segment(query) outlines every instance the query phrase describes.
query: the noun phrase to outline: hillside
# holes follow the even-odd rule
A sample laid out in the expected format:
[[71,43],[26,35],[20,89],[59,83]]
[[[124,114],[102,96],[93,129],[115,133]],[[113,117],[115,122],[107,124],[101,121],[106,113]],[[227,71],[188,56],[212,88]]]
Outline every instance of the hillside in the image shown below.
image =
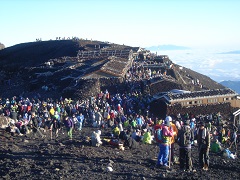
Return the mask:
[[[161,75],[161,78],[152,78],[150,82],[155,86],[151,86],[154,90],[149,89],[152,93],[171,90],[172,87],[191,91],[205,89],[219,89],[225,87],[206,76],[173,63],[169,58],[165,59],[161,59],[162,57],[143,50],[140,51],[138,47],[133,47],[106,42],[77,39],[71,40],[61,40],[33,42],[20,44],[4,49],[0,51],[0,67],[2,70],[0,74],[1,85],[0,92],[3,97],[7,97],[16,95],[35,96],[40,94],[47,97],[58,97],[62,96],[81,97],[90,95],[101,90],[107,89],[113,93],[120,92],[125,92],[129,85],[124,80],[129,70],[132,69],[131,65],[135,63],[136,72],[141,73],[150,69],[167,75]],[[138,78],[137,82],[142,92],[146,92],[146,80]],[[163,90],[162,81],[170,86],[165,85]],[[138,76],[143,76],[143,74],[138,74]],[[171,62],[171,68],[168,67]]]
[[240,94],[240,81],[232,81],[228,80],[230,81],[223,81],[219,83],[222,84],[222,85],[230,88],[234,90],[238,93]]

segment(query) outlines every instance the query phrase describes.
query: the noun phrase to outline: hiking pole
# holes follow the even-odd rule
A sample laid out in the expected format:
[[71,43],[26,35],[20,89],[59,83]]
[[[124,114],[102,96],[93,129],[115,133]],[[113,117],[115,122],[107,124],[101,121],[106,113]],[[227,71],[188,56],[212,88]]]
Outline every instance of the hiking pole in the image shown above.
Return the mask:
[[171,166],[171,144],[169,144],[169,169]]

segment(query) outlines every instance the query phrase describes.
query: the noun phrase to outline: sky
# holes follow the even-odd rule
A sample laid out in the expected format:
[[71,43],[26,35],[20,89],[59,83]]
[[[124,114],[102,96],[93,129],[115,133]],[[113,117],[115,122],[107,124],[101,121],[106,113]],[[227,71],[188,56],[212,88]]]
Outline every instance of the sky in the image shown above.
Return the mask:
[[108,41],[113,43],[144,47],[167,44],[190,47],[191,48],[227,48],[231,50],[240,50],[240,25],[239,21],[240,13],[239,9],[240,5],[240,0],[0,0],[0,15],[1,19],[0,36],[0,42],[7,47],[26,42],[32,42],[39,38],[44,40],[56,39],[56,37],[74,37],[103,41]]

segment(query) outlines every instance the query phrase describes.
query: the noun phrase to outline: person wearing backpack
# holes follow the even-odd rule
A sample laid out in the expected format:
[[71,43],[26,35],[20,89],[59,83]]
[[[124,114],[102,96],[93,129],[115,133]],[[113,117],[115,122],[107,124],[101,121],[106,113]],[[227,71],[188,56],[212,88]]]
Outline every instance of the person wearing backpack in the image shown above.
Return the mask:
[[164,168],[168,168],[168,159],[169,153],[170,139],[173,135],[173,131],[170,125],[170,123],[168,119],[167,118],[164,122],[164,124],[162,126],[158,125],[156,125],[154,129],[155,129],[155,133],[154,134],[156,141],[159,145],[159,149],[160,149],[158,156],[157,166],[163,166]]
[[184,165],[186,169],[185,170],[188,171],[192,171],[192,167],[191,152],[191,143],[194,139],[194,133],[190,126],[190,120],[186,120],[184,123],[184,124],[178,134],[179,153],[180,169],[183,170],[184,170],[184,169]]
[[171,148],[170,146],[171,153],[170,151],[171,156],[170,159],[171,159],[171,163],[175,163],[175,160],[174,155],[175,155],[174,151],[175,147],[174,149],[175,140],[177,139],[178,130],[176,126],[172,121],[172,117],[171,116],[167,116],[166,119],[168,119],[170,123],[170,126],[173,131],[173,135],[170,139],[170,144]]
[[203,122],[201,122],[199,127],[197,131],[197,141],[198,145],[199,159],[199,163],[200,167],[207,171],[209,166],[209,158],[210,140],[210,134],[208,130],[205,126],[205,123]]

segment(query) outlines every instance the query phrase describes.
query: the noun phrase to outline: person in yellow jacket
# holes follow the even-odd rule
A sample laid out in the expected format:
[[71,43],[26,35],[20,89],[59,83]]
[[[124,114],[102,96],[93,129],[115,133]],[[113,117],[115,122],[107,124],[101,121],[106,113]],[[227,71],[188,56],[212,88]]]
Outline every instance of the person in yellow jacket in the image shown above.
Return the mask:
[[51,107],[49,111],[51,117],[53,117],[55,113],[55,111],[53,107]]
[[170,140],[171,148],[170,146],[171,154],[171,162],[174,163],[174,149],[175,139],[177,138],[178,130],[176,126],[172,121],[172,117],[171,116],[167,116],[166,119],[168,119],[170,123],[170,127],[171,127],[173,131],[173,135],[170,139]]
[[146,130],[148,131],[144,133],[142,142],[145,144],[152,144],[152,141],[153,139],[149,130]]
[[120,133],[120,131],[119,127],[116,126],[113,130],[113,134],[115,137],[119,137]]

